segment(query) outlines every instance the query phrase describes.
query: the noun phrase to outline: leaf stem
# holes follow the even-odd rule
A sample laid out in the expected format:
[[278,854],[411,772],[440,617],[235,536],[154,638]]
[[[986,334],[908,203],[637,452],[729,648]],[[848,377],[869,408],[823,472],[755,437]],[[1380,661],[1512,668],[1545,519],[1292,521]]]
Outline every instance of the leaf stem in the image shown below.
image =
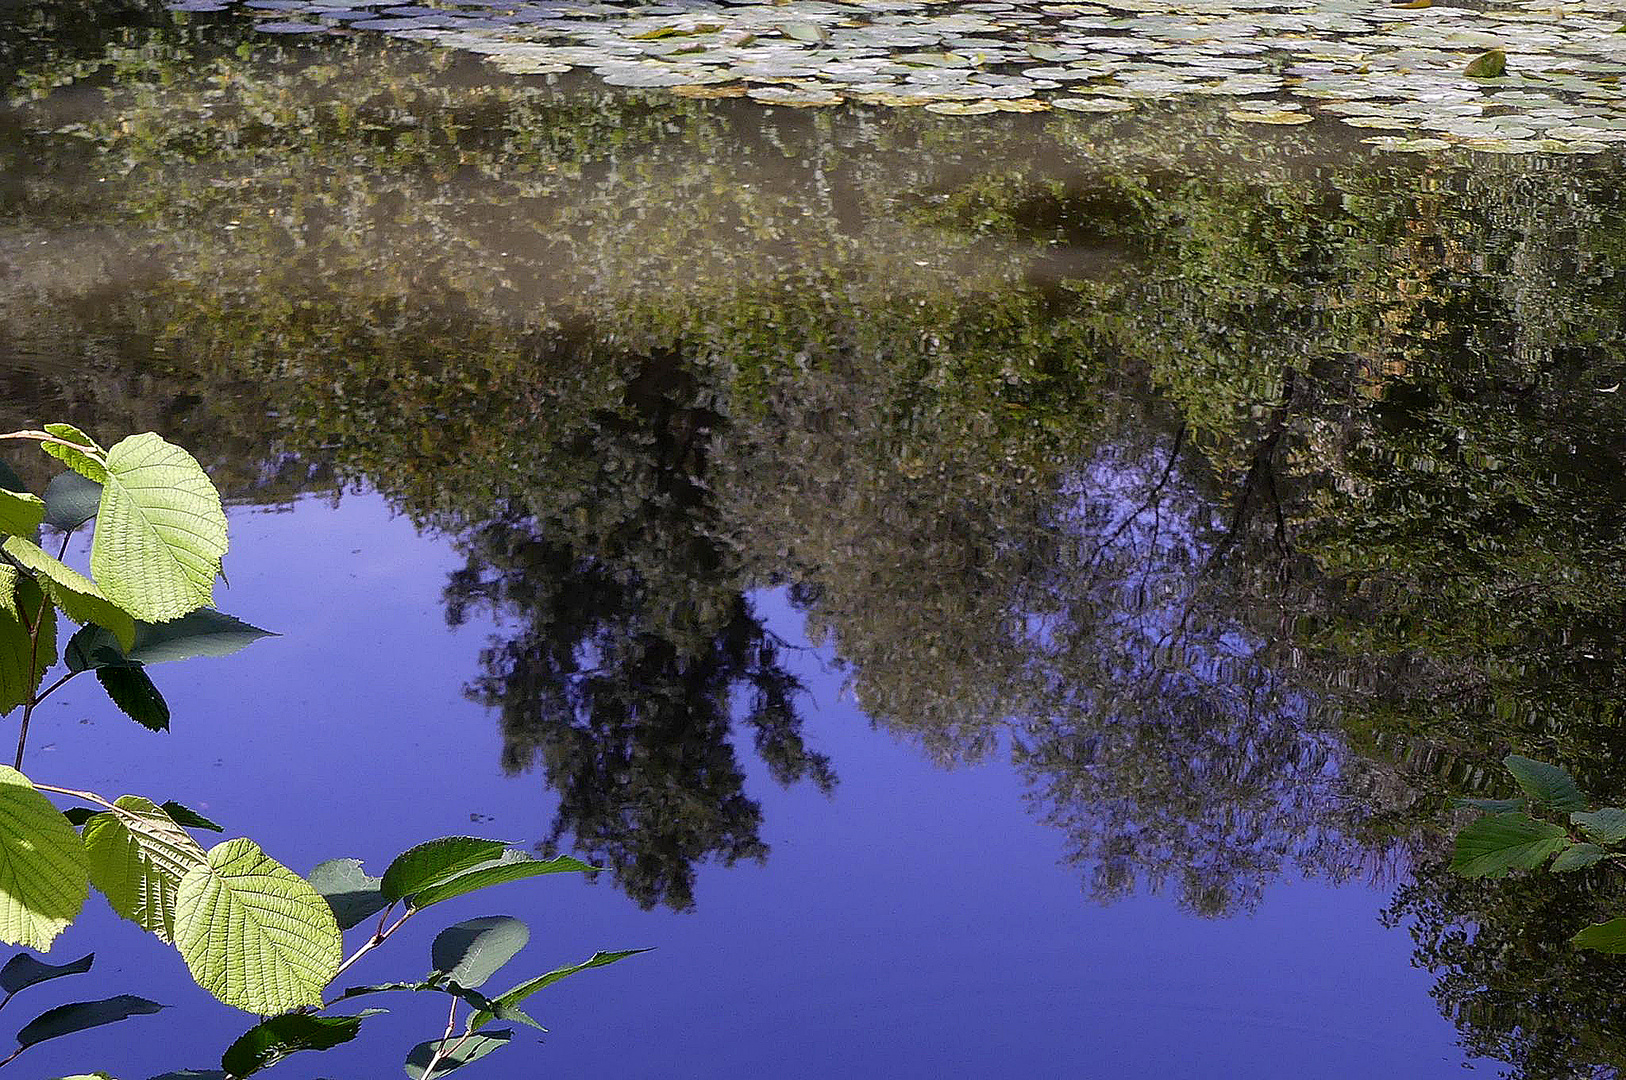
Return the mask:
[[94,793],[85,791],[60,787],[35,781],[31,781],[34,787],[39,790],[79,799],[99,805],[111,810],[117,808],[115,804]]
[[24,440],[63,446],[77,451],[95,459],[101,456],[95,447],[88,446],[63,439],[41,430],[29,429],[0,434],[0,441],[9,440]]
[[348,958],[341,964],[329,981],[330,983],[367,953],[381,944],[407,921],[417,910],[409,907],[393,924],[384,929],[384,920],[395,905],[391,904],[381,915],[379,929]]
[[31,714],[43,696],[34,692],[38,689],[38,679],[43,678],[44,673],[38,666],[39,633],[49,604],[49,599],[41,589],[41,602],[30,630],[29,684],[32,688],[21,719],[14,768],[21,771]]
[[459,998],[452,997],[446,1029],[440,1044],[432,1055],[424,1071],[423,1080],[433,1080],[434,1072],[443,1058],[460,1046],[467,1036],[460,1038],[456,1044],[451,1046],[447,1045],[452,1036],[455,1026],[456,1015]]

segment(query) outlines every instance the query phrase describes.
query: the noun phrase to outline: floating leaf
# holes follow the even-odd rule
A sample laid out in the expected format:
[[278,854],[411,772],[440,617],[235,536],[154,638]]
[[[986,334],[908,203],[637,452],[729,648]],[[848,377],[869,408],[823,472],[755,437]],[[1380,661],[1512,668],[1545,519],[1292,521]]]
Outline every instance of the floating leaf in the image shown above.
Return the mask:
[[452,983],[465,988],[479,988],[529,941],[529,928],[521,920],[508,916],[487,916],[464,921],[444,929],[434,940],[432,947],[432,961],[434,969]]
[[176,900],[175,943],[197,983],[227,1004],[266,1015],[321,1003],[321,992],[343,960],[340,930],[326,901],[303,879],[270,858],[249,839],[225,841],[209,851],[207,864],[190,869],[180,883]]
[[86,850],[79,836],[57,809],[17,770],[0,765],[0,940],[46,952],[59,933],[76,918],[88,895],[89,885]]
[[1507,57],[1502,49],[1489,49],[1470,62],[1464,70],[1465,75],[1476,78],[1495,78],[1503,75],[1507,66]]
[[1450,867],[1453,872],[1469,877],[1502,877],[1511,869],[1534,869],[1569,843],[1566,832],[1561,826],[1536,820],[1522,813],[1484,816],[1464,828],[1456,838],[1454,857]]
[[173,620],[212,603],[214,583],[227,547],[227,524],[218,494],[197,461],[184,450],[150,433],[124,438],[108,452],[104,488],[91,556],[91,571],[108,598],[140,620],[158,623]]

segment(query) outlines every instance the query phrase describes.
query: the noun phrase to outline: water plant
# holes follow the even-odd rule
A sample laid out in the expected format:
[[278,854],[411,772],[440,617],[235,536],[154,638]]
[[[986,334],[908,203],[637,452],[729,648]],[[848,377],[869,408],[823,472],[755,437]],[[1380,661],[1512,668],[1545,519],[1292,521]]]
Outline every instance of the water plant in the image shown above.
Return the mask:
[[[1604,864],[1626,865],[1626,808],[1596,807],[1569,773],[1557,766],[1510,753],[1503,762],[1525,794],[1510,799],[1465,799],[1461,804],[1483,810],[1482,816],[1457,833],[1451,871],[1469,878],[1499,878],[1515,870],[1534,870],[1544,867],[1555,873],[1569,873]],[[1626,954],[1626,916],[1587,926],[1572,936],[1573,945],[1606,953]]]
[[[417,845],[398,855],[379,877],[367,874],[360,859],[330,859],[302,878],[244,837],[204,847],[194,834],[223,828],[180,803],[127,794],[116,797],[35,780],[22,772],[31,718],[42,701],[81,674],[93,672],[113,704],[152,731],[168,729],[170,710],[147,672],[148,664],[233,653],[269,633],[214,609],[213,589],[228,544],[227,521],[218,491],[194,457],[153,433],[131,435],[106,448],[70,424],[0,433],[0,441],[31,442],[68,467],[35,496],[8,465],[0,469],[0,714],[20,713],[14,765],[0,767],[0,941],[45,952],[76,919],[94,886],[116,912],[177,949],[197,984],[226,1004],[265,1017],[225,1050],[219,1069],[168,1075],[242,1080],[300,1051],[319,1051],[350,1042],[375,1010],[330,1012],[351,998],[392,992],[441,994],[448,1002],[445,1032],[410,1049],[403,1068],[415,1080],[443,1076],[500,1048],[514,1036],[497,1021],[537,1026],[519,1005],[557,980],[643,951],[600,952],[583,962],[538,975],[490,998],[479,990],[529,939],[525,923],[506,915],[467,920],[443,930],[432,943],[432,971],[421,980],[330,989],[337,978],[427,907],[488,887],[532,877],[597,869],[566,854],[545,860],[488,838],[448,836]],[[125,994],[53,1007],[24,1025],[2,1067],[37,1043],[165,1008],[144,996]],[[90,971],[94,954],[55,966],[20,952],[0,969],[1,1004],[35,984]],[[64,562],[74,532],[94,521],[88,577]],[[343,934],[366,923],[372,930],[347,953]],[[59,649],[61,621],[79,626]],[[40,545],[46,531],[58,540],[54,556]],[[47,686],[44,679],[60,662],[63,673]],[[456,1030],[460,1005],[469,1009],[462,1029]],[[61,810],[47,794],[72,803]]]

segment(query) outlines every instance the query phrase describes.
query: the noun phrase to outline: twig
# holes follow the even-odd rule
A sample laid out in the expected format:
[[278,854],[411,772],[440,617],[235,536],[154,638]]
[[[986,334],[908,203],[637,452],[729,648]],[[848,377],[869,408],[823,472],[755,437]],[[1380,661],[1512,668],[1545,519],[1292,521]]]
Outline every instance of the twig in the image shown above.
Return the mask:
[[431,1056],[423,1074],[424,1080],[433,1080],[433,1075],[442,1059],[461,1045],[464,1039],[460,1039],[453,1047],[447,1045],[452,1036],[455,1025],[456,1013],[459,1000],[455,995],[451,1000],[447,1026],[440,1044]]
[[32,785],[39,790],[74,798],[100,805],[109,809],[117,809],[114,803],[95,793],[51,785],[31,780]]
[[387,929],[383,928],[384,920],[394,905],[393,904],[381,914],[379,929],[350,956],[340,966],[329,981],[335,979],[367,953],[381,944],[398,929],[417,911],[413,908],[409,908],[392,924]]

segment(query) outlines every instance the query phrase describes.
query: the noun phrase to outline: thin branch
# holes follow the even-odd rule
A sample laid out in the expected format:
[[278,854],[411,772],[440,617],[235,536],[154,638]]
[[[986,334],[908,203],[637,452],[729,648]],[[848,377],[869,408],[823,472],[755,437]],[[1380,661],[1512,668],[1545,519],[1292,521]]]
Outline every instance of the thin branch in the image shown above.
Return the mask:
[[[340,966],[329,981],[336,979],[364,955],[381,944],[407,921],[410,917],[416,913],[416,909],[408,908],[395,922],[386,929],[376,930],[373,936],[365,942],[346,960]],[[385,916],[393,907],[393,903],[390,908],[385,909]],[[383,924],[382,916],[379,924]]]
[[109,809],[116,809],[115,804],[92,792],[60,787],[31,780],[32,785],[39,790],[74,798],[100,805]]
[[[43,591],[39,608],[30,631],[31,639],[30,651],[29,684],[37,689],[36,678],[43,678],[44,671],[38,667],[38,655],[40,630],[50,601]],[[31,692],[29,699],[25,705],[20,724],[19,735],[15,757],[14,768],[20,771],[22,767],[27,736],[32,712],[43,696]]]
[[443,1058],[462,1044],[463,1039],[459,1039],[453,1047],[447,1045],[452,1036],[455,1026],[456,1015],[459,999],[454,996],[451,1001],[447,1025],[440,1045],[432,1055],[424,1071],[424,1080],[433,1080],[434,1072]]
[[98,456],[95,448],[60,438],[44,431],[36,430],[23,430],[4,434],[0,434],[0,441],[9,440],[24,440],[59,445],[79,452],[94,458]]

